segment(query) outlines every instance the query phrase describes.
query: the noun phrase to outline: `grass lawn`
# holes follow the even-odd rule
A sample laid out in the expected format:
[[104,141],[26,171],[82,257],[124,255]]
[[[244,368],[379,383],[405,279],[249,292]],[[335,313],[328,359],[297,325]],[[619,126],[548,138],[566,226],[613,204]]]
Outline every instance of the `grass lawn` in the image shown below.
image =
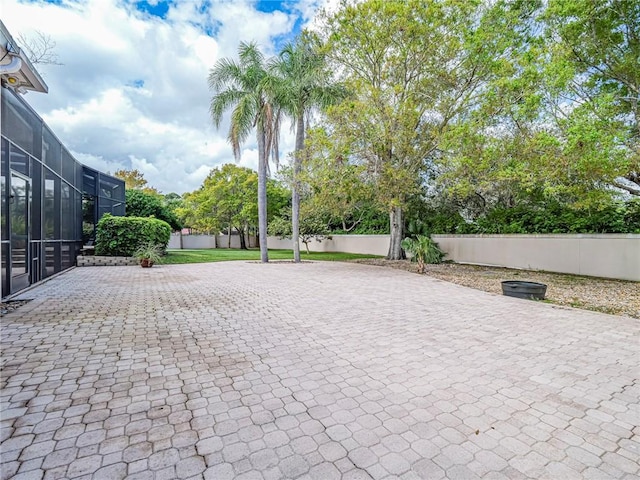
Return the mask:
[[[169,249],[166,256],[162,259],[161,264],[168,264],[207,263],[213,262],[241,260],[248,261],[260,261],[260,253],[259,249],[251,249],[247,250],[235,249],[197,249],[189,250]],[[301,261],[312,260],[338,261],[365,258],[381,258],[374,255],[326,252],[312,252],[308,254],[301,250]],[[269,260],[293,260],[293,255],[292,250],[269,250]]]

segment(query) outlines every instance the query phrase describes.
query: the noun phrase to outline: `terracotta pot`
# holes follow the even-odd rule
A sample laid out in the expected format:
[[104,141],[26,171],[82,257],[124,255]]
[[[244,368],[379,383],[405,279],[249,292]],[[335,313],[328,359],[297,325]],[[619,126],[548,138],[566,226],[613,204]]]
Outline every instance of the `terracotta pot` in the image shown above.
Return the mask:
[[154,264],[154,262],[152,260],[148,259],[144,259],[140,260],[140,265],[144,268],[149,268],[153,266]]

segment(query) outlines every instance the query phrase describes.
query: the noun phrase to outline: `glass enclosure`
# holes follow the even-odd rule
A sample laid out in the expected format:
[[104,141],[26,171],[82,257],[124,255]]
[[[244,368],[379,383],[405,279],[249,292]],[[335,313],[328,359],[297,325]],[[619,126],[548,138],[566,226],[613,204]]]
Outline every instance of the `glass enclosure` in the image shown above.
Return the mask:
[[92,243],[95,239],[95,229],[97,221],[106,213],[121,216],[125,216],[125,204],[124,181],[99,172],[84,166],[82,174],[83,193],[81,206],[82,210],[80,215],[82,218],[82,233],[85,244]]
[[95,237],[95,224],[103,214],[125,215],[124,181],[79,164],[27,103],[11,90],[2,87],[1,102],[1,171],[0,180],[1,230],[2,298],[15,293],[34,283],[74,265],[80,248]]

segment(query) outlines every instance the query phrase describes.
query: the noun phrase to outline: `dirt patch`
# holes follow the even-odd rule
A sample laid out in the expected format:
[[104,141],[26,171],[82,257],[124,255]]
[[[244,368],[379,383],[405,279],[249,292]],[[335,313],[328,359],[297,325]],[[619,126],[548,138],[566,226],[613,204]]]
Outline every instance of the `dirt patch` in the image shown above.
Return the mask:
[[[624,315],[640,319],[640,282],[624,281],[544,272],[448,263],[434,265],[426,265],[426,275],[446,281],[488,292],[502,295],[501,280],[519,280],[543,283],[547,285],[545,301],[555,304],[619,315]],[[357,259],[352,262],[399,269],[417,273],[417,265],[406,260],[397,261],[381,259]]]

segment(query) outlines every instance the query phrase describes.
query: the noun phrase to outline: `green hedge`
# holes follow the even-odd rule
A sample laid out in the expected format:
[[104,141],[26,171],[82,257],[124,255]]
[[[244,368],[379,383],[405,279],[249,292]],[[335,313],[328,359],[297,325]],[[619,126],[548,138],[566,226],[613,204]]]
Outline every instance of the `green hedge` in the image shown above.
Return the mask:
[[132,256],[136,249],[143,244],[150,242],[160,245],[165,249],[169,241],[171,233],[171,226],[166,222],[155,218],[135,217],[122,217],[105,214],[97,224],[96,241],[95,251],[96,255],[119,256]]
[[626,203],[620,202],[613,203],[599,210],[589,211],[572,209],[557,203],[551,203],[541,206],[517,206],[513,208],[495,208],[485,216],[478,219],[475,224],[466,226],[467,232],[461,233],[518,234],[524,233],[547,234],[587,233],[640,233],[640,201],[633,200]]
[[458,212],[451,208],[437,208],[425,209],[418,218],[423,226],[424,233],[433,234],[556,234],[621,233],[640,233],[640,199],[633,199],[626,202],[613,202],[599,210],[578,210],[557,202],[550,201],[545,203],[518,205],[510,208],[499,205],[471,222],[466,222]]

